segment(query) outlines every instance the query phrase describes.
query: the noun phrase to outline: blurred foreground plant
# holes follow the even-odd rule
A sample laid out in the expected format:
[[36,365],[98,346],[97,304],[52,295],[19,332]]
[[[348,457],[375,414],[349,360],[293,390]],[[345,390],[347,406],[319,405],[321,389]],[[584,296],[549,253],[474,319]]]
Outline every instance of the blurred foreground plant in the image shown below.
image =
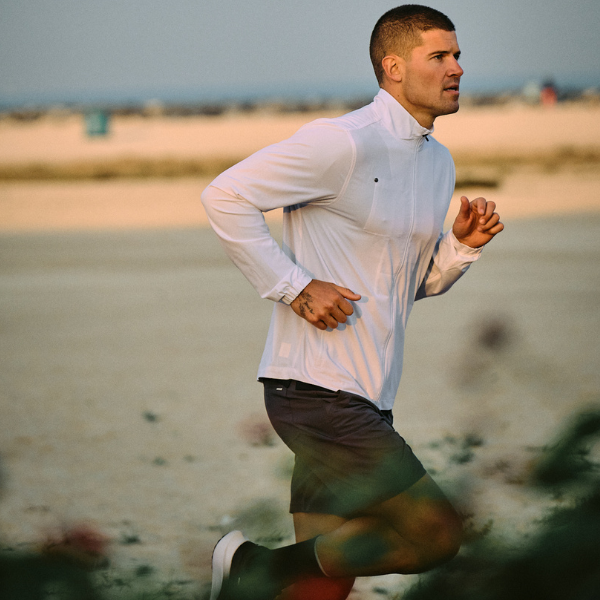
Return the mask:
[[564,505],[541,523],[538,531],[532,539],[525,541],[520,548],[504,548],[488,536],[467,546],[464,552],[446,566],[425,576],[403,596],[407,600],[600,600],[600,472],[598,466],[590,457],[593,447],[600,439],[600,408],[580,413],[560,436],[558,442],[546,450],[533,474],[531,484],[542,492],[562,499]]
[[93,585],[90,575],[91,570],[101,565],[106,561],[105,552],[108,540],[92,527],[85,525],[80,525],[66,530],[59,536],[45,541],[39,551],[25,554],[3,552],[0,556],[0,600],[45,600],[52,597],[58,600],[98,600],[99,596]]
[[[410,600],[600,600],[600,471],[593,459],[592,450],[600,445],[600,408],[580,413],[565,430],[556,443],[545,450],[537,464],[530,483],[542,493],[562,500],[562,506],[542,522],[536,534],[517,547],[507,548],[498,543],[491,534],[476,536],[451,563],[424,576],[401,598]],[[161,582],[151,578],[153,568],[147,567],[125,576],[112,569],[102,571],[99,576],[92,576],[91,569],[102,566],[107,540],[90,528],[80,527],[66,531],[59,539],[47,541],[39,552],[30,554],[0,553],[0,600],[104,600],[117,598],[121,600],[176,600],[206,599],[209,588],[197,589],[190,580]],[[269,504],[260,504],[240,516],[240,525],[271,529],[277,513]]]

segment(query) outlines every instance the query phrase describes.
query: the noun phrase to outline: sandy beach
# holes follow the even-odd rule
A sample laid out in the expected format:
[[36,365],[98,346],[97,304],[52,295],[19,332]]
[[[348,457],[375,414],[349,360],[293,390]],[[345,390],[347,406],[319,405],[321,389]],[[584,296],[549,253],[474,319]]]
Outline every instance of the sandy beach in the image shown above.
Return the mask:
[[[89,521],[110,538],[110,564],[127,575],[142,565],[154,568],[153,577],[183,594],[201,588],[209,575],[209,556],[216,539],[233,524],[270,543],[291,542],[291,519],[286,513],[291,455],[281,443],[270,439],[256,372],[271,310],[229,262],[206,222],[199,198],[210,177],[53,181],[0,181],[0,454],[3,488],[0,498],[0,545],[27,549],[63,526]],[[458,503],[473,531],[489,527],[497,537],[511,541],[535,528],[537,519],[557,502],[529,491],[525,484],[533,462],[564,421],[581,407],[600,403],[600,268],[600,171],[597,163],[580,157],[600,152],[600,107],[558,106],[555,111],[518,106],[467,110],[436,122],[436,134],[456,155],[459,169],[492,170],[496,186],[457,189],[449,215],[453,215],[461,193],[495,200],[507,230],[486,249],[482,258],[446,296],[417,303],[409,323],[404,374],[394,411],[396,425],[431,472]],[[0,122],[0,166],[123,159],[127,157],[238,158],[290,134],[314,115],[235,115],[211,119],[122,119],[106,139],[85,139],[81,122],[74,117],[30,123]],[[396,598],[417,576],[360,579],[352,599]],[[548,167],[566,149],[580,158]],[[275,236],[279,236],[279,213],[266,216]],[[490,330],[502,342],[488,343]]]

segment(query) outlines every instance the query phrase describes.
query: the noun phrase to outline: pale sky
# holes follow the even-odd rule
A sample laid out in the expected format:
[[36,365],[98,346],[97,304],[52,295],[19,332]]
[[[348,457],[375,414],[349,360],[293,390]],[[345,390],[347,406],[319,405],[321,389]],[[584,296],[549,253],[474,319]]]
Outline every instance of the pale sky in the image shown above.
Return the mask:
[[[318,97],[324,95],[346,97],[354,93],[376,93],[377,89],[368,56],[369,33],[379,16],[399,3],[387,0],[61,0],[0,0],[0,102],[142,100],[156,98],[210,99],[289,96]],[[447,14],[455,24],[462,52],[463,90],[519,88],[528,81],[553,77],[559,86],[600,87],[600,0],[433,0],[427,3]]]

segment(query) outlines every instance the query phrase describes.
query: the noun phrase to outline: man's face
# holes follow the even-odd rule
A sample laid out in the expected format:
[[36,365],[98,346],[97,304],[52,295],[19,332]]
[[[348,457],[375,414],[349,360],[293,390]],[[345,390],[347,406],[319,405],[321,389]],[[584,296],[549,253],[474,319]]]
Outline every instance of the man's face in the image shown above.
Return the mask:
[[433,29],[421,33],[423,44],[414,48],[410,58],[406,61],[399,98],[404,107],[424,127],[431,127],[436,117],[457,112],[459,108],[459,82],[463,71],[458,62],[460,51],[455,32]]

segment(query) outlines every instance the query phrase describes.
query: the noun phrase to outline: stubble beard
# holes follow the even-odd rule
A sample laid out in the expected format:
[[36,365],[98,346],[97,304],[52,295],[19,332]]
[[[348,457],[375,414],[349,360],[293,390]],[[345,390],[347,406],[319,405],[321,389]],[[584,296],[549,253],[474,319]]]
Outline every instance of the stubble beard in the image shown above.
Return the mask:
[[453,100],[445,102],[441,102],[440,111],[436,116],[442,116],[446,115],[455,114],[459,109],[459,99],[457,98]]

